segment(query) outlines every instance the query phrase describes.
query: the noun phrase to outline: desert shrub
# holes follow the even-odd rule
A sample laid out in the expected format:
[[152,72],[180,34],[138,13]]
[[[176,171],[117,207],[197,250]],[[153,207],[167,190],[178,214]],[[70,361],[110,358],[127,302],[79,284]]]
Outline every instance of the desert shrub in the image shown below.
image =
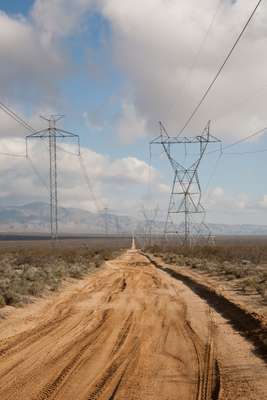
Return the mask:
[[6,291],[3,297],[4,297],[5,303],[7,305],[12,305],[19,304],[22,299],[22,296],[15,292],[11,289],[7,290],[9,291]]
[[5,299],[0,293],[0,308],[6,305]]
[[209,275],[218,277],[222,280],[232,282],[237,289],[247,293],[255,292],[259,294],[265,305],[267,302],[267,238],[243,238],[241,239],[233,238],[227,239],[225,238],[215,246],[209,246],[201,245],[190,248],[174,244],[161,246],[157,245],[145,250],[151,252],[156,256],[161,257],[164,262],[177,266],[184,266]]
[[77,279],[81,278],[84,274],[83,271],[83,267],[82,269],[80,264],[76,264],[72,265],[69,269],[69,275],[71,278],[75,278]]
[[31,296],[36,296],[40,295],[44,288],[44,286],[43,282],[41,282],[35,281],[30,284],[28,288],[28,294],[33,295]]
[[42,247],[38,248],[17,250],[9,252],[5,251],[0,251],[0,307],[7,305],[16,305],[21,303],[27,301],[27,296],[38,296],[45,290],[54,291],[58,289],[63,279],[68,277],[76,279],[80,279],[90,271],[102,265],[105,260],[115,257],[119,254],[110,249],[89,249],[84,246],[77,248],[48,248]]

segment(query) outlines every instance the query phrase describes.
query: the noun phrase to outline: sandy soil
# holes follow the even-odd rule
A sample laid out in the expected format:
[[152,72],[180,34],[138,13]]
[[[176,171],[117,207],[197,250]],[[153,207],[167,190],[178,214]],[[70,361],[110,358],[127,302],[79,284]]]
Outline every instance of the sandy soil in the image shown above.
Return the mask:
[[156,268],[141,254],[132,249],[113,261],[106,263],[105,268],[77,284],[70,285],[59,294],[16,311],[0,323],[0,400],[44,400],[49,399],[72,400],[114,399],[119,400],[145,400],[149,399],[172,400],[245,399],[259,400],[267,398],[267,368],[265,363],[253,353],[253,347],[230,326],[228,322],[211,308],[187,287]]

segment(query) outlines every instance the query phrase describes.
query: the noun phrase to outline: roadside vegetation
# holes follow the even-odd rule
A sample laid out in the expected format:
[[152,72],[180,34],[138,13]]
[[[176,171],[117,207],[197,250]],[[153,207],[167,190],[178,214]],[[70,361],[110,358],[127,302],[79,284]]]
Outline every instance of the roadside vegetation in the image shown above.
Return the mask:
[[184,266],[202,273],[217,277],[234,285],[234,288],[241,293],[247,295],[259,295],[262,304],[267,305],[267,239],[238,240],[233,238],[219,242],[217,246],[196,246],[191,248],[187,248],[182,246],[154,246],[146,250],[162,259],[166,263],[178,266]]
[[69,278],[79,279],[99,268],[106,260],[111,259],[118,255],[118,251],[111,249],[90,249],[86,247],[67,248],[66,246],[56,248],[40,246],[26,249],[0,249],[0,308],[7,305],[18,306],[24,303],[31,302],[34,297],[57,290],[64,279]]

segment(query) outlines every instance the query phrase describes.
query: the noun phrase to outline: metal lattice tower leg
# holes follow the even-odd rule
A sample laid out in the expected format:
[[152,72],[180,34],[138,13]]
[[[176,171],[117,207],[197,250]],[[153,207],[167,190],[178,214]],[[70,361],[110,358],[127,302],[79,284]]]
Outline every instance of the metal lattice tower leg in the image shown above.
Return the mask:
[[[161,144],[169,160],[174,172],[174,177],[171,192],[168,210],[164,232],[166,238],[168,234],[177,235],[185,246],[190,246],[197,241],[204,238],[208,241],[211,236],[208,226],[204,223],[205,211],[201,203],[201,188],[198,173],[199,166],[209,143],[216,143],[221,142],[215,137],[210,134],[210,121],[201,135],[192,138],[184,137],[170,137],[161,122],[160,124],[161,131],[160,136],[153,140],[151,144]],[[198,145],[198,152],[194,154],[193,159],[187,167],[183,165],[172,156],[171,149],[173,145],[182,145],[186,147],[190,145]]]
[[[196,239],[199,235],[204,234],[207,229],[203,222],[205,215],[205,211],[201,204],[201,188],[199,182],[197,169],[191,167],[188,169],[180,168],[175,170],[174,178],[170,198],[167,218],[165,228],[165,234],[178,234],[185,246],[191,246],[193,239]],[[182,217],[179,222],[179,214]]]
[[50,184],[50,233],[52,239],[57,239],[58,233],[58,196],[57,191],[58,193],[57,184],[57,146],[56,139],[55,124],[55,120],[50,120],[49,123],[49,148]]
[[154,209],[146,210],[143,206],[142,211],[141,209],[143,215],[145,224],[144,229],[144,244],[145,248],[147,246],[151,247],[152,245],[152,238],[153,230],[155,226],[156,220],[159,210],[158,206],[157,205]]

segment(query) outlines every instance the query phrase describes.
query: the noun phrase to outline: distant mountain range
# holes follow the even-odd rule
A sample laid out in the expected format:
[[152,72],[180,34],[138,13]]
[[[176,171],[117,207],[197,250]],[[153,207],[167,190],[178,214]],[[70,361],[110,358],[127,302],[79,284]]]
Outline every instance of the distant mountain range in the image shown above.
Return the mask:
[[[107,213],[106,217],[100,213],[99,214],[76,208],[67,208],[59,207],[59,229],[61,233],[86,234],[105,234],[106,232],[112,234],[128,234],[135,230],[137,232],[144,232],[145,224],[143,220],[123,215],[118,215],[114,213]],[[49,204],[42,202],[36,202],[20,206],[0,207],[0,232],[21,233],[47,233],[49,230]],[[246,224],[238,225],[216,224],[208,224],[211,230],[214,235],[267,235],[267,225],[252,225]],[[162,233],[162,229],[164,225],[163,221],[156,221],[154,225],[153,232],[158,234]]]
[[[106,215],[99,213],[99,214],[76,208],[67,208],[59,207],[58,214],[59,230],[63,233],[88,234],[119,233],[130,233],[136,222],[134,219],[127,216],[116,216],[115,214],[107,213]],[[37,233],[45,233],[49,231],[50,214],[49,205],[43,202],[36,202],[20,206],[0,207],[0,231],[4,232]]]

